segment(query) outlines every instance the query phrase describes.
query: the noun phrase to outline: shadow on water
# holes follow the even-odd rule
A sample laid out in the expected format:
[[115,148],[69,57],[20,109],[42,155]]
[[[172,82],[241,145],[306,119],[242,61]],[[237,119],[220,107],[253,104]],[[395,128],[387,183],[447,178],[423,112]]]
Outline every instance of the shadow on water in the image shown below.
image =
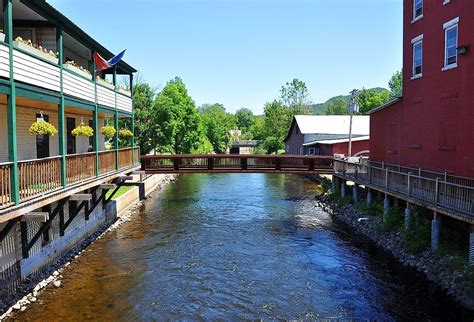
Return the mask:
[[253,174],[229,175],[184,175],[166,188],[162,195],[155,193],[144,204],[135,218],[93,245],[65,273],[62,288],[49,290],[41,295],[38,303],[33,305],[24,313],[17,316],[20,320],[141,320],[164,319],[297,319],[327,318],[387,320],[467,320],[472,318],[472,312],[461,309],[433,284],[428,282],[421,274],[405,268],[389,255],[343,224],[334,222],[328,214],[314,206],[314,196],[317,186],[307,180],[294,176]]

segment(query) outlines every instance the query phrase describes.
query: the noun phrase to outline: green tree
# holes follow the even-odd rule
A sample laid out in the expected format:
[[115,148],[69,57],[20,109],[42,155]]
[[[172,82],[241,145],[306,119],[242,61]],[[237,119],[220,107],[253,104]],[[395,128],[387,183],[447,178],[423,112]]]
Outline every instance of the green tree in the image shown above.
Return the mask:
[[168,82],[161,92],[157,94],[155,102],[156,106],[155,124],[154,125],[157,144],[161,152],[180,154],[190,153],[199,148],[199,145],[202,141],[203,131],[200,118],[193,100],[188,94],[186,87],[180,78],[176,77],[175,79]]
[[235,114],[236,124],[239,130],[241,130],[243,133],[248,131],[255,122],[255,117],[253,113],[250,109],[246,108],[239,108],[241,109],[237,110]]
[[403,76],[402,71],[397,71],[397,72],[393,74],[393,75],[389,81],[390,96],[392,99],[397,98],[402,96],[403,86]]
[[289,108],[292,115],[305,114],[309,114],[310,111],[309,106],[311,105],[311,101],[309,97],[309,92],[306,84],[298,79],[294,79],[281,88],[280,94],[280,98],[284,105],[285,105]]
[[386,90],[378,91],[374,89],[363,89],[360,93],[357,98],[357,103],[359,106],[359,114],[365,114],[371,110],[385,103],[390,100],[390,91]]
[[264,122],[264,128],[265,136],[263,145],[266,149],[268,153],[277,153],[280,149],[284,148],[284,143],[283,141],[291,124],[292,118],[293,116],[289,108],[280,101],[275,100],[275,101],[266,104],[264,110],[265,119]]
[[254,140],[264,140],[265,138],[265,120],[264,116],[257,116],[259,117],[255,117],[254,124],[250,127],[249,132],[251,134],[251,138]]
[[155,107],[154,99],[155,97],[155,91],[148,83],[137,83],[134,87],[133,95],[134,99],[135,136],[136,145],[140,146],[142,154],[148,154],[156,145],[156,140],[154,139],[153,130]]
[[235,127],[233,116],[225,112],[225,107],[221,104],[215,104],[211,105],[204,105],[199,108],[199,112],[203,123],[203,127],[206,135],[213,148],[216,153],[225,153],[230,143],[230,139],[229,130]]
[[348,100],[343,98],[338,98],[328,103],[328,105],[326,113],[328,115],[347,115],[348,113],[347,109],[348,105]]

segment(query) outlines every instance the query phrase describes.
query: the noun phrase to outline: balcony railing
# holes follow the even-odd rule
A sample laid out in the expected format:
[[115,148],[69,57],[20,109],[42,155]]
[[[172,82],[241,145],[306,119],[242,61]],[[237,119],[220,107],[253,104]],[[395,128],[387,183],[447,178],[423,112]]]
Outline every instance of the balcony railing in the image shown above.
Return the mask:
[[388,192],[393,192],[403,196],[421,201],[432,206],[437,207],[470,216],[474,216],[474,180],[470,178],[453,176],[445,173],[439,173],[427,170],[403,167],[372,162],[363,162],[355,163],[336,159],[334,164],[336,173],[343,177],[361,184],[367,184]]
[[44,194],[55,190],[61,187],[61,157],[52,157],[48,158],[23,161],[18,162],[19,178],[19,200],[24,201]]
[[[62,189],[61,181],[61,156],[47,158],[21,161],[18,162],[18,194],[20,203]],[[66,183],[68,187],[97,177],[96,170],[96,161],[95,152],[90,153],[66,155]],[[13,163],[10,162],[6,163],[0,163],[0,210],[13,205],[13,199],[11,187]],[[99,152],[99,175],[116,172],[115,157],[116,150]],[[133,167],[133,165],[138,165],[140,161],[138,157],[134,159],[134,164],[132,162],[132,154],[139,155],[139,147],[119,150],[120,170]]]
[[[133,104],[132,99],[129,93],[125,93],[119,90],[115,90],[113,86],[107,86],[93,80],[92,77],[87,77],[79,72],[75,72],[72,68],[63,68],[63,92],[67,95],[93,103],[97,103],[107,107],[131,113]],[[61,72],[58,64],[34,54],[34,47],[30,50],[26,44],[19,48],[14,45],[13,52],[13,70],[15,82],[17,81],[58,92],[60,91],[60,78]],[[10,64],[8,59],[9,53],[9,47],[5,44],[0,42],[0,76],[9,77]],[[97,87],[97,102],[95,93]]]

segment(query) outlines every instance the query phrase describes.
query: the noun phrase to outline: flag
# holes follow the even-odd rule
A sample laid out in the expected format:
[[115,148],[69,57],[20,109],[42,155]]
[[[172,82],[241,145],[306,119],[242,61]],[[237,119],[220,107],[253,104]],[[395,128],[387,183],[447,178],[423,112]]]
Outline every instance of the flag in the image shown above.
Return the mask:
[[123,57],[126,50],[123,50],[122,52],[115,56],[110,59],[111,60],[106,61],[101,55],[96,52],[94,52],[93,57],[96,65],[96,69],[97,71],[101,71],[112,67],[118,63]]

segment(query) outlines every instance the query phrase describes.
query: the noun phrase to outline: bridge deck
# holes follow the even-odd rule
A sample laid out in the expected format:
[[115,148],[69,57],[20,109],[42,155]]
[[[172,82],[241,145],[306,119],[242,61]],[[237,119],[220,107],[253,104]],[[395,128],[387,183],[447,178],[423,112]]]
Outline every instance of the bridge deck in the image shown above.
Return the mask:
[[168,173],[275,173],[291,173],[296,174],[300,173],[329,174],[333,174],[333,157],[319,156],[279,155],[221,155],[216,154],[212,155],[150,155],[141,157],[142,168],[147,174]]

